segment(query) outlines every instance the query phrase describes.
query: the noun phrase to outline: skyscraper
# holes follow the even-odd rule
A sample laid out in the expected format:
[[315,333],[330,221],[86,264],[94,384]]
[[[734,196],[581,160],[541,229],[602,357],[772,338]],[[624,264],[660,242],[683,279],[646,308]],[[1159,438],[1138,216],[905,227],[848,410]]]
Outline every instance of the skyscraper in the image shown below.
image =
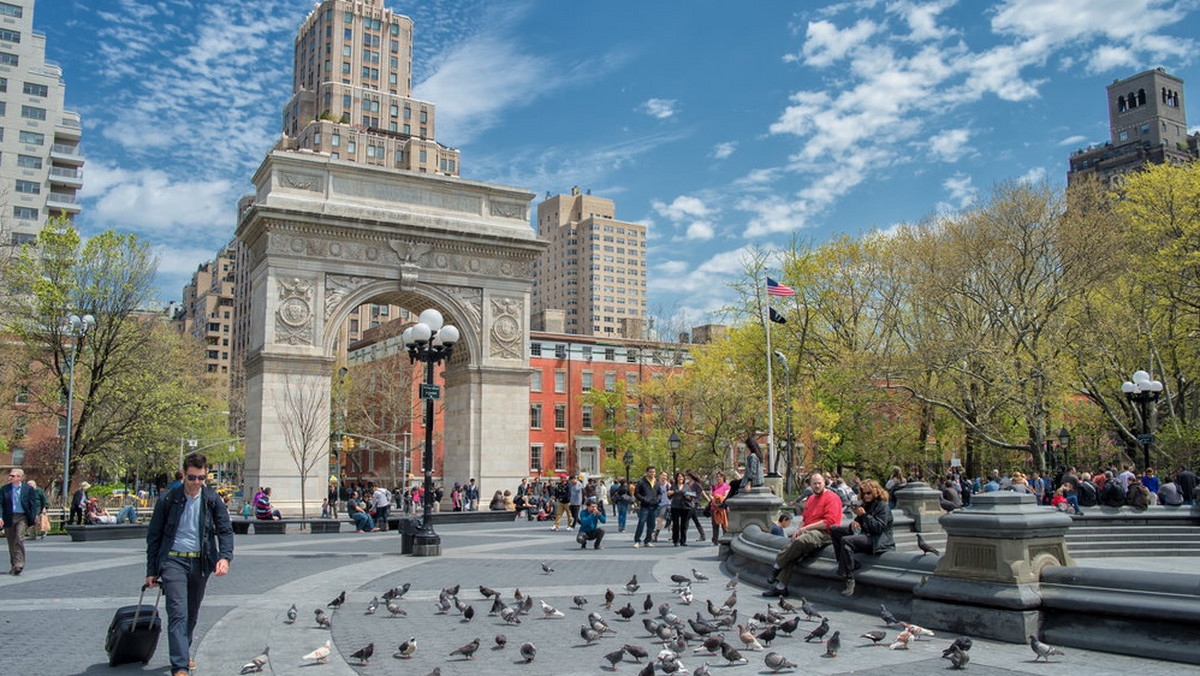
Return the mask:
[[284,138],[281,149],[307,149],[328,154],[333,158],[426,173],[459,176],[459,152],[435,141],[435,104],[412,98],[412,68],[413,20],[383,7],[383,0],[324,0],[311,12],[301,26],[294,45],[293,93],[283,111]]
[[61,68],[45,61],[46,36],[33,30],[34,0],[5,0],[0,3],[0,183],[0,226],[7,243],[22,244],[32,240],[49,218],[59,216],[73,218],[80,210],[77,192],[82,186],[82,168],[84,161],[79,145],[82,134],[79,114],[64,109],[65,86]]
[[550,245],[535,264],[532,309],[535,314],[557,309],[565,312],[565,333],[632,338],[645,338],[646,296],[646,229],[644,225],[616,220],[614,201],[582,193],[577,186],[569,194],[549,197],[538,205],[536,229],[540,238]]
[[1120,175],[1137,170],[1146,163],[1184,162],[1197,159],[1200,134],[1188,135],[1183,86],[1183,81],[1159,67],[1124,79],[1115,80],[1107,89],[1110,126],[1110,141],[1102,145],[1078,151],[1070,157],[1068,179],[1069,184],[1093,176],[1110,183],[1116,181]]

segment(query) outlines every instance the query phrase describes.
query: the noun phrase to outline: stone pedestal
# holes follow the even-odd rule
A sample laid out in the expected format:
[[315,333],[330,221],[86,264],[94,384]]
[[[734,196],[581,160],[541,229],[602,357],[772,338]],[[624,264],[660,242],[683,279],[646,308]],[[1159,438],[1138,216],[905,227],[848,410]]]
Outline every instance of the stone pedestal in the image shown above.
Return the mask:
[[914,530],[918,532],[926,532],[936,529],[938,525],[938,519],[946,513],[940,506],[941,493],[924,482],[910,482],[903,488],[895,492],[898,507],[904,511],[913,521]]
[[429,536],[423,533],[417,533],[413,539],[413,545],[412,556],[418,557],[441,556],[442,552],[441,538],[437,535]]
[[1074,564],[1066,549],[1065,536],[1072,519],[1065,514],[1037,504],[1033,495],[1002,491],[975,495],[967,508],[942,516],[940,522],[948,537],[946,548],[933,575],[914,589],[913,616],[922,618],[922,623],[959,633],[1015,642],[1024,642],[1029,634],[1039,634],[1041,620],[1039,583],[1042,567]]
[[776,495],[782,497],[784,494],[784,478],[782,475],[770,474],[764,477],[764,486],[768,488]]
[[770,527],[778,518],[783,500],[765,485],[741,491],[735,496],[724,503],[728,506],[728,536],[733,536],[741,532],[748,524],[755,524],[765,531],[769,531]]

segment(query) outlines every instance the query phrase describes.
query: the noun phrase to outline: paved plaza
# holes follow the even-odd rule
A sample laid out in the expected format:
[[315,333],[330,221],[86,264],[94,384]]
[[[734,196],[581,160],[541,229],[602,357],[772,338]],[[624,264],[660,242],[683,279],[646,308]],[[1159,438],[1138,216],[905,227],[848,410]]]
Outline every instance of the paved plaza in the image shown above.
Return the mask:
[[[197,674],[234,674],[265,646],[270,646],[270,674],[427,674],[439,666],[442,674],[612,674],[603,655],[626,643],[659,652],[642,625],[642,605],[648,592],[656,606],[667,601],[681,618],[695,618],[710,599],[719,605],[729,596],[715,546],[633,548],[631,533],[617,534],[614,526],[601,551],[580,551],[570,532],[551,532],[544,524],[522,521],[511,524],[464,524],[442,526],[444,556],[422,559],[399,555],[399,536],[393,533],[318,535],[239,535],[230,576],[211,579],[198,630]],[[167,674],[168,660],[165,635],[150,664],[108,668],[103,645],[105,632],[116,607],[134,602],[144,573],[144,542],[71,543],[62,537],[30,543],[27,570],[21,577],[0,577],[0,624],[3,628],[5,674]],[[939,656],[952,636],[914,642],[909,651],[891,651],[858,638],[864,631],[884,628],[878,617],[818,606],[842,637],[843,648],[838,658],[824,658],[824,646],[802,640],[815,623],[802,622],[794,638],[779,637],[769,648],[801,666],[791,673],[930,674],[951,666]],[[1053,663],[1034,662],[1029,647],[975,639],[968,672],[978,674],[1116,674],[1145,673],[1200,674],[1198,667],[1067,648]],[[480,583],[496,588],[510,604],[516,587],[564,612],[565,618],[544,620],[538,603],[520,625],[505,626],[478,592]],[[742,651],[750,663],[729,666],[721,657],[688,652],[681,660],[689,672],[707,662],[714,674],[767,674],[762,652]],[[363,614],[371,598],[406,582],[412,586],[401,602],[408,616],[392,618],[382,608],[374,615]],[[457,611],[440,615],[434,605],[440,589],[461,584],[460,598],[475,608],[474,621],[465,622]],[[588,611],[599,611],[617,633],[589,647],[579,636]],[[672,574],[689,575],[693,567],[711,580],[694,584],[695,602],[685,607],[670,591]],[[746,620],[767,607],[759,589],[743,584],[737,586],[739,618]],[[345,589],[346,606],[334,614],[332,632],[316,627],[312,614]],[[335,646],[330,663],[305,667],[300,657],[331,638]],[[450,659],[448,653],[478,636],[482,646],[473,660]],[[352,663],[349,654],[373,641],[376,653],[367,667]],[[415,635],[419,648],[410,660],[392,658],[399,643]],[[528,640],[539,648],[533,666],[522,665],[517,647]],[[632,601],[637,613],[630,622],[620,620],[614,609]],[[626,595],[623,586],[635,574],[643,585],[636,595]],[[626,658],[615,673],[636,674],[643,667]],[[601,608],[606,586],[618,595],[612,611]],[[292,626],[284,622],[286,611],[295,602],[300,619]],[[585,610],[571,608],[575,594],[588,598]],[[507,648],[493,649],[496,634],[508,636]],[[542,573],[542,560],[555,569],[551,575]],[[737,629],[725,634],[736,645]]]

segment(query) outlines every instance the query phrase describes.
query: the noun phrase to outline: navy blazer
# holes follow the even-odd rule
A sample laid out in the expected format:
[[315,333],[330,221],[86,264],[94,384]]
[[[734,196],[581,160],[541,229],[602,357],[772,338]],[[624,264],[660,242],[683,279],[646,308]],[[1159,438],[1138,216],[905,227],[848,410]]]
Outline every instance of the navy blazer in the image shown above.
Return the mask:
[[[37,490],[23,482],[20,499],[29,524],[40,514],[40,507],[36,496]],[[11,483],[6,483],[0,490],[0,515],[6,527],[12,523],[13,516],[12,503],[12,494],[13,488]]]
[[[200,568],[205,576],[214,571],[218,560],[223,558],[232,561],[234,544],[233,530],[227,508],[217,492],[206,486],[202,488],[199,541],[201,546]],[[156,503],[147,534],[147,577],[159,577],[174,541],[179,522],[186,503],[186,496],[182,486],[166,492]]]

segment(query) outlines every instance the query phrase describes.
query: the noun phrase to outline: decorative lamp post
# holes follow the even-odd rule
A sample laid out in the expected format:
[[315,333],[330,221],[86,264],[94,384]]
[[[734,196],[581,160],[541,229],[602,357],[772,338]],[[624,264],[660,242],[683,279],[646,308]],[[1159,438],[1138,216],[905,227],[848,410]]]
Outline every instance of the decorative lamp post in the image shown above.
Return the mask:
[[[791,383],[790,385],[790,369],[786,357],[782,352],[777,350],[773,354],[783,366],[785,374],[785,388],[787,403],[786,426],[785,438],[787,453],[785,468],[786,475],[785,482],[785,493],[790,494],[792,481],[793,445]],[[778,467],[771,467],[771,474],[778,475]],[[776,456],[776,466],[778,462],[778,456]]]
[[421,362],[426,365],[425,381],[420,387],[420,396],[425,402],[425,443],[423,459],[424,480],[423,517],[420,530],[414,535],[413,556],[437,556],[441,554],[440,536],[433,530],[432,511],[434,496],[432,475],[433,455],[434,400],[440,398],[440,388],[434,382],[434,366],[450,359],[454,345],[460,338],[459,330],[453,325],[444,325],[441,313],[435,309],[427,309],[420,313],[418,323],[406,329],[402,335],[402,340],[408,351],[410,363]]
[[1130,402],[1138,405],[1140,411],[1142,432],[1138,437],[1138,441],[1143,450],[1144,467],[1150,467],[1150,448],[1154,441],[1150,423],[1150,404],[1159,398],[1164,388],[1163,383],[1157,380],[1152,380],[1149,373],[1143,370],[1137,370],[1132,375],[1132,380],[1124,382],[1122,386],[1122,391]]
[[68,386],[67,409],[64,451],[64,469],[62,483],[62,498],[64,509],[69,509],[70,461],[73,430],[73,390],[77,348],[84,336],[96,324],[95,319],[91,314],[86,314],[81,317],[72,313],[68,318],[68,324],[64,327],[64,331],[73,337],[68,365]]
[[1060,443],[1060,452],[1063,466],[1070,466],[1070,460],[1068,452],[1070,440],[1070,433],[1065,427],[1061,427],[1057,435]]
[[630,479],[630,470],[634,460],[634,455],[631,450],[627,450],[623,455],[623,459],[625,470],[626,485],[628,486]]
[[674,481],[675,474],[677,473],[676,462],[677,453],[681,443],[681,440],[676,431],[672,431],[668,441],[671,452],[672,464],[672,481]]

